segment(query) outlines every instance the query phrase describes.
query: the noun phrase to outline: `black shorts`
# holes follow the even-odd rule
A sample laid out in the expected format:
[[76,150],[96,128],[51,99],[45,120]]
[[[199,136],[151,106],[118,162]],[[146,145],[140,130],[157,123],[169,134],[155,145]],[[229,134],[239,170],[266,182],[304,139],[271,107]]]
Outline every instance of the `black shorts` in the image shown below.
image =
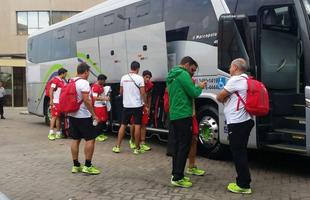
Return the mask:
[[72,138],[76,140],[85,139],[86,141],[91,140],[96,138],[97,134],[95,127],[94,128],[92,118],[79,118],[69,117],[69,124],[70,134]]
[[128,125],[130,122],[132,115],[134,119],[134,124],[137,125],[141,125],[142,123],[142,119],[143,107],[139,107],[137,108],[123,108],[122,115],[122,119],[121,124],[123,124]]

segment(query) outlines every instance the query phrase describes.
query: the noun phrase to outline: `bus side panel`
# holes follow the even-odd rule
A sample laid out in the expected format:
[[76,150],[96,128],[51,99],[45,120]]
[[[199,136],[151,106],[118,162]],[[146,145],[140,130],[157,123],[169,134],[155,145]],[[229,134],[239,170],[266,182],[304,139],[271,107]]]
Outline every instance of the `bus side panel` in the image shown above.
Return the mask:
[[39,115],[43,115],[43,111],[41,112],[40,113],[37,109],[40,102],[40,98],[39,94],[40,86],[42,85],[40,82],[41,78],[40,69],[40,65],[32,64],[33,63],[28,63],[28,65],[26,69],[27,87],[28,107],[28,111],[31,113]]
[[141,66],[140,71],[149,70],[151,71],[153,76],[152,79],[155,81],[163,81],[166,79],[168,71],[166,38],[165,26],[164,22],[155,24],[139,28],[127,31],[126,34],[127,42],[128,64],[130,67],[130,63],[134,60],[140,62]]
[[87,62],[91,67],[91,74],[94,76],[99,74],[100,72],[101,74],[101,64],[100,60],[99,55],[98,38],[91,38],[93,39],[89,39],[77,42],[77,53],[79,61],[89,61]]
[[128,73],[127,58],[126,43],[125,32],[118,32],[120,33],[110,34],[112,35],[103,36],[99,38],[100,58],[102,62],[102,72],[107,75],[108,79],[107,80],[108,83],[115,83],[119,82],[121,78],[124,74]]

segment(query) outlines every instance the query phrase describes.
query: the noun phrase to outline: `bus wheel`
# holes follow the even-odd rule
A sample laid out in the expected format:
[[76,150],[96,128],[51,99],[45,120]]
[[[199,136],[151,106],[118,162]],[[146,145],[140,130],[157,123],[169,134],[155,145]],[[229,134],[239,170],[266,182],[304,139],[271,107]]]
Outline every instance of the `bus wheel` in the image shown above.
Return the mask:
[[220,143],[219,136],[218,110],[215,108],[210,106],[206,106],[201,108],[200,107],[201,112],[198,115],[199,129],[198,148],[198,152],[203,156],[205,156],[212,159],[221,159],[225,157],[226,151],[226,146]]
[[47,125],[50,125],[51,114],[51,110],[49,105],[46,105],[45,121],[46,126]]

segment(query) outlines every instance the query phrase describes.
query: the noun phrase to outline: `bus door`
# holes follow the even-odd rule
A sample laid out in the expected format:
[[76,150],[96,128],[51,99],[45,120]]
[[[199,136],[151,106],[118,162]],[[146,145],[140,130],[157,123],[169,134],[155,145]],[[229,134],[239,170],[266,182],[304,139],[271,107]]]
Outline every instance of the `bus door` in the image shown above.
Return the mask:
[[305,120],[306,132],[306,147],[308,155],[310,155],[310,39],[309,41],[310,35],[310,0],[294,0],[296,10],[298,19],[299,19],[300,33],[301,40],[302,42],[301,49],[303,56],[303,66],[304,66],[302,79],[304,84],[305,90],[305,104],[306,116]]
[[263,82],[268,90],[270,99],[270,105],[271,109],[269,119],[265,121],[270,124],[270,129],[261,134],[263,147],[269,148],[293,152],[293,153],[306,154],[308,151],[310,143],[306,142],[305,90],[306,82],[306,66],[308,66],[309,51],[305,52],[309,47],[309,34],[305,35],[305,17],[301,9],[299,0],[296,0],[295,4],[271,5],[261,7],[258,11],[257,16],[257,45],[256,50],[257,72],[257,78]]
[[[237,58],[244,58],[249,65],[248,74],[252,76],[256,76],[256,68],[252,36],[251,38],[252,33],[249,21],[247,15],[222,14],[219,19],[218,42],[218,62],[219,69],[229,74],[230,65],[233,60]],[[252,148],[257,148],[257,139],[255,134],[251,134],[249,140],[248,146]],[[227,134],[220,130],[220,138],[226,138]],[[220,119],[220,123],[224,125],[224,119]],[[260,124],[256,120],[256,125]],[[253,132],[257,131],[254,127]]]

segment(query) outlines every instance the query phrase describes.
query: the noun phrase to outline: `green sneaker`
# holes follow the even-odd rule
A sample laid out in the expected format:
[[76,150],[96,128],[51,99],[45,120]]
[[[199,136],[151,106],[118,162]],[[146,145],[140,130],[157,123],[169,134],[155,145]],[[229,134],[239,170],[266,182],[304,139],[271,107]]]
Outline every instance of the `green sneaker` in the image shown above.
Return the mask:
[[120,153],[120,147],[115,146],[115,147],[112,148],[112,151],[115,153]]
[[196,167],[192,167],[194,168],[187,168],[186,173],[191,175],[202,176],[205,174],[205,171]]
[[134,154],[136,155],[145,153],[145,152],[142,148],[138,149],[135,148],[133,151]]
[[188,188],[192,186],[192,182],[188,181],[186,181],[183,177],[183,179],[176,181],[171,180],[171,184],[174,186],[186,188]]
[[130,139],[129,141],[129,145],[131,149],[135,149],[136,147],[135,143]]
[[103,134],[102,134],[98,136],[97,136],[95,140],[101,142],[105,141],[108,137]]
[[99,169],[98,169],[94,166],[93,165],[89,167],[85,166],[83,166],[82,171],[82,172],[87,174],[96,175],[101,173]]
[[[183,177],[184,181],[188,181],[191,182],[190,177],[185,176]],[[173,181],[173,176],[171,176],[171,181]]]
[[56,134],[55,137],[55,139],[63,139],[64,137],[64,135],[62,134]]
[[239,187],[236,183],[229,183],[229,186],[228,184],[227,189],[231,192],[241,194],[251,194],[252,192],[251,188],[243,188]]
[[48,133],[48,139],[52,141],[56,139],[56,134],[54,134],[50,133],[49,135]]
[[144,143],[140,145],[140,149],[141,147],[144,151],[148,151],[151,150],[151,147]]
[[82,172],[82,168],[85,166],[81,164],[79,167],[75,166],[72,166],[72,168],[71,172],[74,173]]

